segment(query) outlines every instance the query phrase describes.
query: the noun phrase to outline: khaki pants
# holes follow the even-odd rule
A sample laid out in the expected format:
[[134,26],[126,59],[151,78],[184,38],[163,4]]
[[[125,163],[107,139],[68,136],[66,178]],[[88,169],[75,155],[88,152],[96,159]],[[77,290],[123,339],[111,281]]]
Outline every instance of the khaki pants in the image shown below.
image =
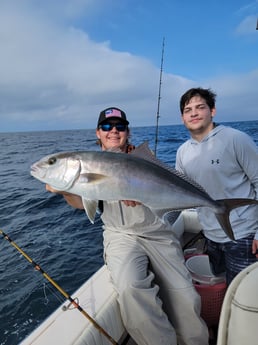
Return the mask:
[[104,235],[105,258],[114,286],[118,293],[118,300],[124,325],[129,333],[138,345],[208,345],[208,331],[205,323],[200,317],[200,297],[192,284],[191,276],[185,266],[182,250],[178,241],[170,231],[157,238],[131,235],[105,230]]

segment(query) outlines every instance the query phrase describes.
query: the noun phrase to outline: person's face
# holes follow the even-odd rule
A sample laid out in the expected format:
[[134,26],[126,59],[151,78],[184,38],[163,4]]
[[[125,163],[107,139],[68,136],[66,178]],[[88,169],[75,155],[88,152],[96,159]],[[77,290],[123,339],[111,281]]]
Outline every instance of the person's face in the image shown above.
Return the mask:
[[205,100],[199,96],[195,96],[190,99],[190,101],[184,108],[182,116],[182,120],[187,129],[191,132],[195,134],[207,134],[213,127],[213,117],[216,112],[215,108],[210,109]]
[[[121,122],[121,121],[114,120],[110,120],[103,123],[105,124],[118,125],[122,125],[121,128],[117,128],[114,126],[110,126],[114,128],[106,128],[109,130],[105,130],[104,125],[102,129],[101,126],[96,131],[97,138],[101,140],[102,148],[102,150],[107,150],[113,148],[119,148],[123,151],[127,150],[126,149],[127,140],[129,136],[129,132],[128,127]],[[126,130],[121,130],[121,129],[125,129]]]

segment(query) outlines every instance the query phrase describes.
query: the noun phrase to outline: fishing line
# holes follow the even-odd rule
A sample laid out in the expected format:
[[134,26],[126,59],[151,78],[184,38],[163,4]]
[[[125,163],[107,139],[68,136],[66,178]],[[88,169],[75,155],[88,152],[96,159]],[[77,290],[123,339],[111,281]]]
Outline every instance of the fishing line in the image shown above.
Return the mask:
[[58,296],[56,289],[51,285],[49,285],[45,283],[43,285],[43,292],[45,300],[44,304],[47,305],[48,305],[49,301],[48,294],[47,296],[47,291],[49,291],[51,295],[52,295],[61,303],[62,303],[66,300],[65,299],[62,294],[62,298],[59,294]]
[[43,287],[43,289],[45,300],[44,304],[47,305],[48,305],[49,301],[49,300],[46,293],[46,285],[44,282]]
[[27,261],[31,263],[37,271],[38,271],[56,288],[66,299],[70,301],[73,306],[77,309],[92,323],[94,327],[108,339],[112,344],[117,345],[119,344],[100,326],[77,302],[50,277],[36,262],[35,263],[31,257],[27,254],[4,232],[0,229],[0,234],[18,251],[27,259]]

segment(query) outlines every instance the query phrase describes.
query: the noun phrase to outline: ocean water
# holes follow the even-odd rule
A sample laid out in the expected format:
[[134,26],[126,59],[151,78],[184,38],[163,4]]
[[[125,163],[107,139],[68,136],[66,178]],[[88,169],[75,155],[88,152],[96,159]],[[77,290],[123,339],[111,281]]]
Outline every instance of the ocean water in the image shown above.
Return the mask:
[[[30,165],[47,154],[61,151],[86,150],[100,150],[95,142],[95,130],[72,130],[68,131],[30,132],[26,133],[0,133],[0,228],[39,265],[52,278],[70,295],[103,265],[102,250],[102,223],[98,217],[94,225],[90,223],[83,211],[74,209],[67,205],[62,197],[46,191],[44,184],[33,178],[30,174]],[[0,345],[17,345],[52,312],[64,301],[63,296],[7,241],[1,235],[0,240]],[[175,157],[177,147],[188,138],[188,133],[182,124],[172,126],[160,126],[159,131],[159,138],[156,156],[174,167]],[[131,128],[131,142],[137,145],[148,139],[150,147],[154,150],[155,140],[155,127],[145,127],[143,128]],[[248,133],[258,145],[258,121],[226,123],[227,124]]]

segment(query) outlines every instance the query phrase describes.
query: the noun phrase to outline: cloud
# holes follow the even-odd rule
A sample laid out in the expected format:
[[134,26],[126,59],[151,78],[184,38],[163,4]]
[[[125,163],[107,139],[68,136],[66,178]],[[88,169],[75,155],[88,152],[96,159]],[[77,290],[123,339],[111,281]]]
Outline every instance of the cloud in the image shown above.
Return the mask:
[[[1,99],[0,112],[8,120],[28,122],[28,126],[37,121],[43,116],[46,120],[54,123],[53,119],[62,119],[66,127],[69,121],[73,122],[80,121],[93,108],[96,115],[96,109],[100,110],[103,105],[119,103],[123,104],[147,98],[156,85],[157,70],[149,61],[126,52],[116,52],[111,49],[108,42],[97,43],[92,41],[85,32],[70,26],[61,26],[53,20],[52,15],[48,18],[32,15],[31,11],[11,7],[11,12],[7,12],[10,8],[5,7],[5,11],[1,11],[0,20],[0,28],[3,33],[1,39],[5,48],[0,58],[0,95]],[[89,125],[95,126],[94,119]],[[9,24],[12,17],[12,25]]]
[[240,8],[236,11],[237,16],[242,18],[235,31],[237,35],[257,35],[257,32],[255,32],[256,27],[258,18],[257,16],[258,10],[258,0],[257,0],[250,2]]
[[[1,46],[0,63],[0,114],[1,118],[0,131],[24,130],[90,128],[95,128],[97,114],[106,107],[114,105],[123,108],[128,114],[133,126],[154,125],[158,99],[159,68],[146,58],[140,57],[125,51],[120,52],[112,49],[109,41],[95,42],[75,21],[85,13],[83,19],[97,16],[98,11],[103,11],[102,5],[106,6],[115,1],[107,0],[103,5],[103,1],[91,0],[61,0],[56,1],[44,0],[44,7],[40,1],[22,1],[3,0],[0,4],[0,42]],[[211,86],[220,94],[221,110],[225,109],[224,119],[241,119],[247,107],[250,119],[256,119],[257,111],[254,106],[258,81],[257,69],[241,75],[235,75],[208,80],[190,80],[186,77],[163,72],[160,114],[160,124],[181,123],[178,104],[181,94],[193,86]],[[241,98],[248,102],[243,105]]]
[[241,35],[251,35],[249,34],[255,35],[258,33],[256,32],[255,32],[257,21],[257,16],[253,15],[251,15],[246,17],[240,22],[240,23],[236,29],[236,34]]
[[212,88],[216,90],[218,95],[217,100],[217,117],[218,121],[236,121],[253,120],[257,120],[257,105],[255,101],[257,97],[258,69],[256,69],[248,73],[235,75],[226,75],[210,82],[212,86]]
[[257,14],[258,6],[258,0],[254,0],[254,1],[248,3],[243,6],[236,11],[237,14],[240,15],[245,15],[243,16],[249,15],[255,13]]

